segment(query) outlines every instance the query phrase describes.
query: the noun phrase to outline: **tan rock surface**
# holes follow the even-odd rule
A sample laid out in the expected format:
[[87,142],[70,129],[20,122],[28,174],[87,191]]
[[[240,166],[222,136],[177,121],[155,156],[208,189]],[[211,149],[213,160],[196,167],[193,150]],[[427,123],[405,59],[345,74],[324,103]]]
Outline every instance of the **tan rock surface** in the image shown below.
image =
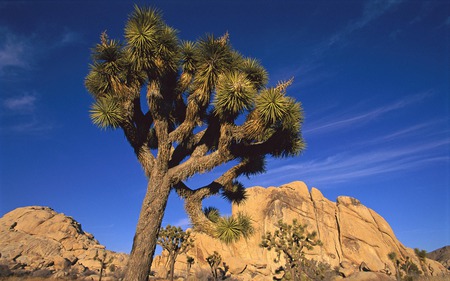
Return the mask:
[[[340,267],[342,273],[348,276],[358,271],[362,262],[373,272],[387,272],[395,273],[395,267],[388,258],[388,253],[395,251],[398,256],[404,259],[408,256],[419,266],[419,262],[412,249],[407,248],[398,241],[388,223],[374,211],[364,206],[356,199],[344,196],[338,197],[336,203],[326,199],[318,189],[312,188],[310,192],[304,182],[294,182],[278,187],[254,187],[247,189],[248,200],[240,205],[233,205],[232,213],[244,212],[250,216],[254,222],[255,232],[253,236],[246,240],[242,240],[230,245],[226,245],[206,235],[194,232],[195,246],[188,254],[197,260],[192,269],[207,268],[205,258],[215,251],[219,252],[233,274],[237,272],[243,272],[242,276],[269,276],[283,263],[274,263],[275,253],[259,247],[262,235],[268,231],[274,232],[276,222],[281,219],[289,224],[294,219],[308,225],[308,231],[317,231],[319,239],[323,242],[323,247],[315,247],[313,251],[306,253],[308,258],[328,263],[333,267]],[[433,268],[435,274],[446,272],[445,268],[435,261],[427,260],[427,266]],[[185,264],[179,263],[176,267],[181,273],[185,268]],[[155,268],[164,264],[164,257],[155,264]],[[185,257],[178,258],[184,261]],[[346,263],[346,268],[342,267]]]
[[65,276],[68,272],[78,275],[89,270],[95,273],[100,271],[101,264],[99,260],[106,252],[106,268],[113,264],[117,268],[125,267],[127,255],[109,251],[96,240],[93,235],[83,231],[80,224],[72,218],[56,212],[49,207],[31,206],[16,209],[4,215],[0,220],[0,264],[6,264],[12,269],[32,272],[39,269],[46,269],[52,271],[54,276]]

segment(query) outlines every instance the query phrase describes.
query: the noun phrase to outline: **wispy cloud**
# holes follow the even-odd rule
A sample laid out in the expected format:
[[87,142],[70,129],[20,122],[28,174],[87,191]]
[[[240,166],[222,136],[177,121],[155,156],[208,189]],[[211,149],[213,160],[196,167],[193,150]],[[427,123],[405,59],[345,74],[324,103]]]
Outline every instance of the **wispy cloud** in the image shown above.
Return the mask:
[[39,101],[38,95],[34,93],[25,93],[20,95],[9,97],[0,102],[2,122],[0,129],[2,135],[9,135],[13,134],[26,135],[32,134],[34,135],[45,134],[54,129],[54,124],[44,121],[38,105]]
[[342,44],[347,38],[350,34],[354,32],[362,29],[386,13],[397,7],[401,3],[404,1],[400,0],[375,0],[373,1],[366,1],[363,10],[362,16],[359,18],[350,22],[350,23],[343,28],[339,30],[330,37],[327,48],[339,43]]
[[336,52],[336,47],[341,48],[348,46],[351,42],[353,33],[362,30],[374,22],[379,18],[398,7],[404,0],[373,0],[371,1],[365,1],[360,16],[349,20],[348,24],[338,27],[335,31],[328,35],[321,41],[317,42],[309,52],[307,57],[303,61],[299,62],[299,66],[295,69],[288,72],[293,74],[297,77],[302,77],[302,80],[297,81],[302,87],[325,80],[336,75],[335,71],[328,69],[324,69],[323,59],[329,55]]
[[176,221],[171,222],[168,224],[172,224],[171,225],[180,227],[184,229],[190,227],[191,225],[190,219],[186,217],[179,219]]
[[69,29],[70,28],[64,28],[60,33],[56,35],[56,37],[55,41],[51,44],[51,48],[60,48],[75,44],[82,42],[83,42],[83,38],[82,34],[79,33]]
[[6,69],[11,67],[20,68],[25,68],[25,69],[30,67],[29,58],[29,53],[31,50],[29,42],[25,39],[19,36],[15,35],[4,28],[0,28],[0,32],[3,34],[0,38],[0,76],[4,73]]
[[430,95],[430,92],[426,92],[419,94],[409,96],[401,100],[396,101],[390,104],[387,104],[374,109],[369,110],[366,112],[358,112],[342,117],[330,116],[324,120],[319,120],[310,124],[306,124],[304,132],[305,135],[309,135],[321,133],[327,133],[344,128],[345,127],[350,128],[353,126],[359,126],[374,120],[387,113],[407,107],[407,106],[418,102]]
[[52,124],[48,123],[44,123],[40,121],[38,121],[35,117],[31,120],[26,122],[15,124],[11,126],[8,128],[10,132],[17,134],[36,135],[45,134],[54,129],[56,127]]
[[31,70],[36,64],[36,62],[50,55],[50,51],[68,46],[76,43],[82,41],[82,36],[74,31],[65,28],[61,31],[55,33],[48,36],[40,36],[38,32],[27,34],[19,34],[5,27],[0,26],[0,76],[10,75],[18,70]]
[[329,188],[341,183],[350,183],[362,179],[368,180],[372,177],[387,176],[395,172],[409,172],[437,165],[442,167],[450,164],[450,157],[448,153],[450,148],[450,129],[448,125],[448,118],[428,120],[399,127],[395,129],[391,126],[384,128],[382,133],[360,138],[353,139],[347,135],[336,135],[336,129],[358,130],[371,125],[371,121],[387,113],[416,104],[429,96],[428,92],[409,97],[371,109],[364,113],[359,111],[337,120],[334,116],[329,116],[322,121],[316,123],[317,127],[313,126],[303,133],[311,135],[321,133],[325,138],[327,133],[336,141],[336,145],[317,151],[312,159],[310,155],[281,161],[274,159],[269,159],[267,173],[244,183],[248,185],[257,185],[268,186],[298,180],[304,180],[310,185],[322,188]]
[[29,113],[35,109],[35,107],[37,99],[35,95],[27,94],[17,97],[11,97],[6,99],[3,103],[4,108],[10,111],[17,112],[15,113],[25,112]]
[[327,188],[333,186],[338,183],[351,182],[359,179],[372,177],[399,171],[411,170],[438,163],[450,163],[450,156],[440,152],[447,150],[450,144],[450,139],[445,139],[422,143],[412,143],[407,146],[398,146],[387,148],[375,148],[359,150],[353,150],[349,147],[348,151],[341,153],[337,153],[327,157],[300,163],[297,159],[297,163],[283,166],[278,168],[270,169],[267,174],[260,177],[263,183],[258,184],[265,185],[278,184],[281,182],[288,182],[300,179],[307,181],[308,183],[321,188]]

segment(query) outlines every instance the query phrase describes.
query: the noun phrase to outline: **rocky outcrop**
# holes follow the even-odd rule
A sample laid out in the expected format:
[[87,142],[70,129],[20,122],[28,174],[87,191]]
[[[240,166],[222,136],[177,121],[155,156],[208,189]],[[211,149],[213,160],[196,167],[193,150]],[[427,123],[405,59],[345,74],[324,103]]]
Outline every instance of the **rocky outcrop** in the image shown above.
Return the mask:
[[[449,272],[441,263],[428,259],[421,263],[412,249],[405,247],[398,241],[389,225],[382,217],[353,198],[342,196],[333,202],[325,198],[320,191],[314,188],[309,190],[303,182],[295,182],[278,187],[252,187],[247,190],[248,200],[240,205],[233,205],[232,214],[245,213],[252,218],[255,230],[253,236],[229,245],[223,243],[202,233],[192,233],[196,244],[187,254],[196,260],[190,271],[192,276],[186,280],[201,280],[210,275],[206,258],[215,251],[219,252],[227,266],[226,274],[232,276],[237,280],[272,280],[275,271],[282,263],[274,263],[275,253],[259,247],[262,235],[268,231],[273,232],[278,219],[290,223],[294,219],[308,226],[308,231],[316,231],[323,245],[306,253],[307,258],[325,262],[339,269],[341,275],[351,280],[391,280],[395,275],[395,266],[388,257],[389,252],[395,252],[398,258],[403,261],[407,258],[416,264],[428,275],[439,275]],[[106,280],[117,280],[127,261],[127,255],[108,251],[90,234],[82,230],[81,225],[72,218],[46,207],[33,206],[16,209],[4,215],[0,220],[0,277],[11,274],[20,275],[28,274],[39,277],[51,276],[99,280],[101,267]],[[160,276],[166,276],[166,256],[156,256],[151,270]],[[187,276],[188,268],[185,255],[177,257],[176,276]]]
[[52,275],[58,277],[70,275],[74,277],[81,276],[85,277],[89,276],[94,280],[98,279],[100,271],[103,265],[103,275],[117,275],[126,263],[127,255],[109,251],[96,240],[93,235],[83,231],[80,224],[72,218],[56,212],[48,207],[31,206],[16,209],[4,215],[0,220],[0,264],[4,270],[0,274],[7,275],[14,273],[16,275],[24,275],[28,274],[36,276],[45,275]]
[[[308,231],[316,231],[323,245],[307,253],[307,258],[328,263],[332,268],[338,267],[342,275],[347,277],[360,270],[362,262],[365,270],[393,276],[395,272],[395,266],[388,257],[389,252],[394,252],[403,260],[408,257],[419,266],[420,262],[415,255],[413,250],[406,247],[399,242],[388,223],[377,213],[361,204],[357,199],[343,196],[337,198],[336,203],[326,199],[319,190],[313,188],[309,191],[306,185],[302,182],[293,182],[279,187],[254,187],[247,189],[248,200],[240,205],[233,205],[232,213],[244,212],[251,217],[254,222],[255,232],[251,238],[229,245],[224,244],[206,235],[199,233],[193,233],[196,240],[195,247],[187,254],[194,257],[196,262],[193,268],[207,267],[205,259],[215,251],[219,252],[229,267],[229,272],[233,275],[238,274],[246,280],[266,280],[282,263],[274,263],[275,253],[259,247],[262,235],[268,231],[274,232],[276,222],[281,219],[289,224],[294,219],[308,225]],[[443,274],[447,270],[440,264],[431,260],[427,260],[424,266],[428,268],[426,274]],[[155,271],[163,270],[164,258],[156,258],[154,265]],[[180,257],[177,266],[180,272],[186,269],[185,257]]]
[[445,266],[446,268],[450,270],[450,246],[447,246],[440,248],[429,253],[427,255],[428,258],[431,259],[435,260],[439,262]]

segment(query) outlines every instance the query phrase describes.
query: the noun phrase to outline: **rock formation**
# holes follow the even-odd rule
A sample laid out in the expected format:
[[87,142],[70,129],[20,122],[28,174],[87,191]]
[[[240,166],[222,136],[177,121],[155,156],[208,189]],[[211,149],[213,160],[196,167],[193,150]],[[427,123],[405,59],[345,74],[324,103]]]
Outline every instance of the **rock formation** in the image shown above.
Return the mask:
[[56,212],[50,208],[46,207],[31,206],[16,209],[4,215],[0,220],[0,264],[4,270],[0,270],[0,274],[7,275],[13,272],[17,275],[23,275],[28,274],[41,277],[52,275],[58,277],[70,275],[74,277],[91,275],[93,279],[98,279],[100,271],[103,265],[102,275],[115,275],[125,266],[127,255],[106,250],[92,235],[82,230],[81,225],[72,218]]
[[450,246],[447,246],[440,248],[429,253],[427,255],[428,258],[431,259],[435,260],[439,262],[445,266],[446,268],[450,270]]
[[[388,257],[389,252],[395,252],[400,261],[408,258],[428,275],[438,275],[449,272],[441,263],[428,259],[422,265],[413,250],[404,246],[398,241],[389,225],[382,217],[353,198],[341,196],[334,202],[329,201],[315,188],[309,190],[303,182],[295,182],[278,187],[254,187],[247,190],[248,200],[240,205],[233,205],[232,210],[233,215],[243,211],[252,218],[255,231],[253,236],[228,245],[201,233],[193,233],[196,245],[186,254],[196,259],[190,271],[194,277],[187,280],[200,280],[199,275],[209,276],[209,267],[206,261],[207,257],[217,251],[229,268],[227,272],[237,280],[271,280],[275,269],[284,264],[274,262],[275,253],[259,247],[262,235],[268,231],[273,232],[278,219],[290,224],[294,218],[308,226],[308,231],[316,231],[323,244],[306,253],[306,257],[327,263],[339,269],[342,275],[352,280],[391,280],[395,275],[395,266]],[[0,277],[14,272],[16,275],[29,274],[36,276],[71,277],[80,277],[98,280],[102,268],[106,280],[116,280],[127,261],[127,255],[108,251],[90,234],[83,231],[80,224],[73,219],[46,207],[33,206],[16,209],[4,215],[0,220]],[[165,263],[166,259],[164,255],[155,257],[152,269],[158,276],[165,276],[166,272]],[[176,276],[186,276],[188,268],[185,255],[177,257]]]
[[[403,260],[408,257],[419,266],[420,263],[413,250],[402,245],[397,239],[388,223],[377,213],[361,204],[357,199],[343,196],[338,197],[336,202],[332,202],[325,198],[320,191],[312,187],[311,192],[303,182],[293,182],[279,187],[254,187],[247,189],[248,200],[240,205],[233,205],[232,213],[244,212],[254,220],[255,233],[251,238],[229,245],[225,245],[217,240],[200,233],[194,233],[195,247],[187,254],[195,258],[196,262],[192,269],[203,267],[208,268],[205,259],[215,251],[219,252],[229,267],[230,273],[234,275],[238,274],[246,280],[266,280],[282,263],[274,263],[275,254],[259,247],[262,235],[268,231],[273,233],[275,224],[279,219],[290,224],[295,217],[299,222],[308,225],[308,230],[317,232],[319,238],[323,243],[323,247],[316,247],[311,251],[307,253],[307,258],[328,263],[332,268],[338,267],[342,275],[348,276],[359,270],[360,266],[364,261],[364,268],[373,272],[382,272],[395,276],[395,266],[388,257],[389,252],[394,252]],[[427,260],[427,274],[442,274],[447,270],[440,264],[431,260]],[[163,271],[164,257],[155,259],[154,267],[155,271]],[[177,266],[180,272],[186,269],[185,258],[180,256]]]

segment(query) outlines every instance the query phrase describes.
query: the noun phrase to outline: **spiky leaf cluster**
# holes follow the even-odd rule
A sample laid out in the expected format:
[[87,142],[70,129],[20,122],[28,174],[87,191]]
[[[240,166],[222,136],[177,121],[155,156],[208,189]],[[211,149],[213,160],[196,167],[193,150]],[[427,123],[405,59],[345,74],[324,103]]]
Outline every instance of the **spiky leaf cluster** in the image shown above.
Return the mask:
[[209,207],[205,207],[203,210],[204,213],[207,218],[214,223],[217,223],[220,218],[220,211],[215,207],[211,207],[211,206]]
[[233,182],[230,187],[223,190],[222,193],[222,197],[230,202],[238,205],[244,202],[247,198],[246,190],[243,184],[237,181],[233,181]]
[[90,115],[93,123],[102,129],[111,128],[115,129],[118,128],[124,119],[122,110],[117,100],[110,96],[105,96],[98,99],[92,106],[90,111]]
[[228,216],[220,217],[216,223],[216,237],[223,242],[227,244],[230,244],[237,241],[242,237],[247,238],[252,234],[253,234],[254,230],[252,223],[251,218],[246,215],[239,212],[237,216]]
[[203,212],[208,219],[214,224],[215,228],[215,234],[214,236],[224,243],[229,244],[238,241],[241,237],[246,238],[250,237],[254,233],[254,229],[253,225],[252,220],[249,216],[242,212],[238,212],[235,216],[221,216],[220,212],[217,208],[213,207],[204,207]]

